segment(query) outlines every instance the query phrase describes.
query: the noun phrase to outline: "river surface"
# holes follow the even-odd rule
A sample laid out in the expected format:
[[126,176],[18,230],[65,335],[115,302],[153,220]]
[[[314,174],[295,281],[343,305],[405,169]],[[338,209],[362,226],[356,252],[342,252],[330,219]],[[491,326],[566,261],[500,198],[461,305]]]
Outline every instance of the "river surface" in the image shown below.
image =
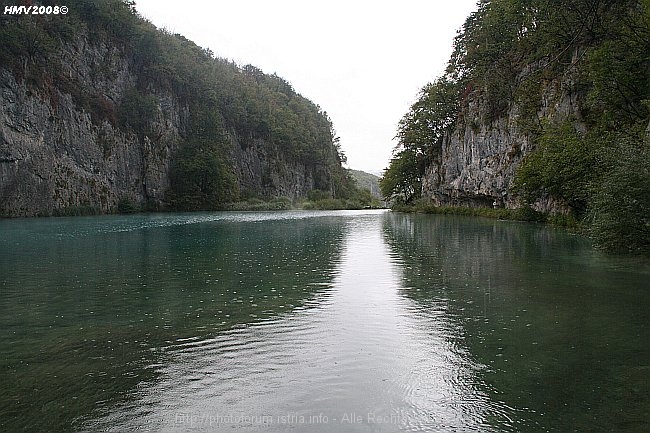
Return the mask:
[[400,214],[382,211],[299,212],[174,214],[11,220],[0,220],[0,431],[324,432],[650,432],[650,264],[647,259],[607,256],[592,249],[587,239],[547,226],[463,217]]

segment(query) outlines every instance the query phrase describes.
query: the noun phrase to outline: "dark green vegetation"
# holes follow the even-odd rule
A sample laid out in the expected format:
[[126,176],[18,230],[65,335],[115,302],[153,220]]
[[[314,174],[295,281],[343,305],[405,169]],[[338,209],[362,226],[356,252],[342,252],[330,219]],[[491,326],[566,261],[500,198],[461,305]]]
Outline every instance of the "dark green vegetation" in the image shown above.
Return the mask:
[[[332,198],[329,191],[313,190],[308,193],[306,199],[302,199],[293,201],[285,197],[281,197],[268,200],[263,200],[255,197],[235,202],[225,204],[222,209],[236,211],[262,211],[285,210],[299,209],[310,210],[334,210],[371,209],[384,208],[384,203],[371,193],[368,188],[361,188],[355,185],[364,185],[355,178],[351,180],[352,184],[352,188],[346,198]],[[348,170],[352,173],[363,173],[368,176],[373,176],[369,174],[354,170]]]
[[[368,188],[364,188],[356,187],[354,192],[348,199],[335,199],[327,197],[327,192],[314,190],[308,194],[307,200],[299,204],[299,208],[311,210],[315,209],[320,210],[335,210],[371,208],[380,208],[384,207],[383,203],[376,197],[372,194]],[[354,178],[355,185],[361,185],[363,184]]]
[[[202,48],[180,35],[157,29],[137,13],[134,2],[125,0],[78,0],[70,4],[68,15],[0,15],[0,66],[10,71],[19,83],[26,83],[31,92],[55,106],[60,95],[70,95],[76,107],[90,114],[93,123],[99,127],[107,122],[114,128],[136,137],[144,149],[159,146],[162,94],[173,94],[179,106],[181,142],[174,146],[173,154],[168,155],[170,187],[165,196],[166,208],[177,210],[206,210],[223,208],[225,203],[257,197],[269,200],[275,196],[271,179],[265,179],[263,186],[272,185],[264,191],[243,191],[233,165],[235,138],[242,149],[263,142],[269,159],[293,166],[301,164],[314,172],[314,188],[328,193],[328,198],[352,199],[358,191],[341,163],[346,161],[330,119],[321,108],[297,93],[288,82],[276,75],[269,75],[250,65],[242,67],[224,59],[216,58],[210,50]],[[130,68],[126,86],[117,99],[107,97],[99,86],[84,86],[65,70],[76,65],[64,64],[65,54],[87,44],[106,47]],[[110,59],[99,59],[106,65],[87,65],[97,82],[115,83],[116,77],[106,76],[116,73]],[[119,210],[135,210],[126,198]],[[105,158],[111,154],[110,143],[106,143]],[[44,0],[39,4],[54,5],[60,2]]]
[[496,208],[474,207],[440,206],[435,206],[428,200],[422,198],[410,204],[393,204],[392,209],[396,211],[407,212],[413,212],[427,214],[456,215],[475,216],[508,220],[536,222],[556,222],[562,225],[568,226],[576,224],[575,220],[570,217],[558,216],[549,216],[525,206],[516,209]]
[[358,170],[351,169],[350,172],[352,177],[355,181],[358,187],[362,189],[367,189],[373,197],[375,197],[379,199],[382,198],[381,192],[379,184],[379,177],[373,174]]
[[[399,143],[381,184],[383,194],[403,204],[415,202],[421,195],[421,182],[427,168],[440,157],[444,137],[463,125],[470,100],[479,100],[483,107],[483,118],[474,120],[486,126],[505,116],[514,105],[518,110],[517,126],[529,138],[534,150],[526,155],[518,168],[511,193],[517,194],[522,207],[541,199],[551,198],[566,206],[575,220],[590,233],[598,246],[613,251],[650,252],[650,122],[650,0],[483,0],[466,21],[454,42],[454,50],[445,75],[422,89],[418,100],[400,122],[398,133]],[[548,106],[541,117],[542,108],[552,94],[560,92],[570,93],[575,105],[575,117],[557,116]]]

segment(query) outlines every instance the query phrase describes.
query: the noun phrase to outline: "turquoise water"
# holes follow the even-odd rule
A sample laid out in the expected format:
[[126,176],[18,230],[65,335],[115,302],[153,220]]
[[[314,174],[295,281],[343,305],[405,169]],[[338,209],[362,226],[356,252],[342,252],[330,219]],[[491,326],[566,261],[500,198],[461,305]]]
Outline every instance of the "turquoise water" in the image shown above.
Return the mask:
[[606,256],[593,250],[585,239],[545,226],[460,217],[394,214],[382,211],[337,211],[325,212],[209,213],[14,220],[0,220],[0,431],[192,431],[393,432],[400,431],[483,432],[604,431],[641,432],[650,430],[650,264],[644,259]]

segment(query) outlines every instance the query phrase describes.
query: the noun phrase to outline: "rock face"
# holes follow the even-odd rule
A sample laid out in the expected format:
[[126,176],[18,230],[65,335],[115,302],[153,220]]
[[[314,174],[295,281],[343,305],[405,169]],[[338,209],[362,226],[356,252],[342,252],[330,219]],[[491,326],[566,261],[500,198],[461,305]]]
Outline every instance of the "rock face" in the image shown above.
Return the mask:
[[[436,205],[445,205],[479,207],[492,206],[495,201],[501,205],[510,205],[511,201],[508,192],[514,176],[514,172],[522,156],[529,148],[528,138],[520,132],[516,124],[516,114],[505,116],[488,125],[474,123],[457,128],[452,134],[445,136],[441,156],[438,161],[427,168],[423,183],[423,196],[431,198]],[[478,101],[469,105],[469,115],[480,112]]]
[[[64,82],[44,82],[36,86],[0,65],[0,216],[30,216],[74,213],[84,209],[105,213],[116,212],[120,203],[126,203],[154,210],[166,208],[165,195],[170,185],[170,162],[181,144],[191,116],[189,105],[170,90],[166,91],[152,86],[149,92],[155,97],[156,105],[149,127],[150,133],[140,136],[119,125],[117,110],[127,91],[133,88],[137,79],[132,59],[117,47],[99,43],[92,44],[85,38],[79,38],[62,46],[60,61]],[[313,188],[330,184],[327,168],[290,161],[269,143],[257,138],[245,143],[231,130],[233,170],[238,178],[241,190],[258,196],[294,198],[304,196]]]
[[[481,93],[475,92],[469,96],[469,101],[454,130],[444,137],[439,159],[427,167],[423,180],[422,195],[431,199],[436,206],[445,206],[490,207],[494,206],[513,208],[520,206],[518,199],[511,194],[515,173],[524,156],[532,150],[532,141],[521,122],[521,106],[512,102],[506,114],[492,121],[485,121],[488,117]],[[564,119],[571,118],[576,119],[578,126],[580,117],[578,95],[572,90],[574,86],[570,76],[565,76],[562,81],[556,81],[545,84],[537,114],[537,121]],[[533,204],[534,209],[547,212],[565,212],[565,207],[561,204],[549,199],[539,201]]]
[[305,197],[309,191],[328,185],[330,176],[326,167],[313,164],[308,166],[303,163],[290,161],[283,156],[281,152],[265,140],[255,139],[248,144],[239,139],[234,132],[229,132],[233,143],[234,154],[233,158],[237,176],[239,180],[240,189],[244,194],[251,193],[266,197],[286,197],[293,200],[301,197]]
[[[172,94],[161,94],[155,124],[158,135],[155,144],[150,137],[139,138],[123,131],[107,120],[95,121],[89,112],[79,107],[70,94],[64,93],[55,86],[46,94],[46,89],[30,90],[25,83],[19,83],[9,71],[0,69],[0,99],[2,110],[0,117],[0,213],[6,216],[50,215],[54,212],[83,207],[91,207],[102,213],[114,212],[120,199],[142,204],[148,200],[161,201],[168,184],[169,156],[175,149],[187,110],[179,105]],[[129,67],[127,62],[104,46],[87,49],[77,47],[80,51],[70,53],[69,73],[75,80],[100,90],[111,111],[133,79],[128,73]],[[113,81],[94,80],[83,65],[92,64],[95,56],[112,56],[115,60],[112,68],[118,75]]]

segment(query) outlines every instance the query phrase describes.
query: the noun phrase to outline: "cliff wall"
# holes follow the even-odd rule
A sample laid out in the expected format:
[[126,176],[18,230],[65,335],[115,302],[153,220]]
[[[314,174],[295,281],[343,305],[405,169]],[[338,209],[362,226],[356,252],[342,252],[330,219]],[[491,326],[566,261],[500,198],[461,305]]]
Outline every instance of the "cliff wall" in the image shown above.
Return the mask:
[[[41,35],[45,49],[32,53],[21,44],[0,52],[3,61],[0,65],[0,216],[66,215],[83,212],[114,213],[123,205],[150,210],[169,209],[170,172],[178,151],[190,141],[195,114],[210,112],[226,138],[226,149],[222,153],[225,165],[236,179],[231,198],[241,193],[249,196],[298,198],[315,188],[329,190],[336,171],[342,171],[333,146],[329,129],[319,126],[323,138],[309,150],[327,156],[326,160],[295,156],[294,147],[303,144],[302,135],[316,135],[300,132],[285,138],[282,146],[270,139],[270,124],[282,132],[282,118],[264,118],[261,113],[271,112],[272,105],[285,117],[296,115],[272,98],[290,101],[309,114],[299,113],[313,123],[330,125],[312,103],[297,95],[281,78],[266,75],[252,67],[242,68],[218,59],[180,36],[162,33],[138,17],[134,11],[124,10],[125,24],[108,22],[115,27],[114,33],[106,32],[92,37],[87,23],[99,26],[105,19],[94,8],[85,16],[53,17],[60,20],[69,19],[75,34],[62,36],[47,28],[61,29],[62,22],[48,28],[48,22],[26,21],[32,17],[2,17],[17,30],[6,28],[0,38]],[[131,39],[121,40],[121,32],[134,34]],[[116,1],[115,7],[125,9],[125,4]]]
[[[537,104],[538,109],[531,120],[530,114],[522,115],[522,104],[513,100],[504,114],[491,121],[484,99],[485,92],[473,92],[452,131],[444,135],[440,156],[426,168],[422,183],[422,195],[431,199],[436,206],[501,207],[516,208],[522,205],[520,198],[513,194],[513,185],[516,171],[525,156],[534,149],[530,123],[557,122],[572,118],[577,128],[582,128],[580,120],[580,96],[572,76],[568,74],[560,78],[543,84]],[[566,212],[566,206],[546,196],[530,204],[537,210],[545,212]],[[529,68],[519,75],[519,83],[528,79]]]

